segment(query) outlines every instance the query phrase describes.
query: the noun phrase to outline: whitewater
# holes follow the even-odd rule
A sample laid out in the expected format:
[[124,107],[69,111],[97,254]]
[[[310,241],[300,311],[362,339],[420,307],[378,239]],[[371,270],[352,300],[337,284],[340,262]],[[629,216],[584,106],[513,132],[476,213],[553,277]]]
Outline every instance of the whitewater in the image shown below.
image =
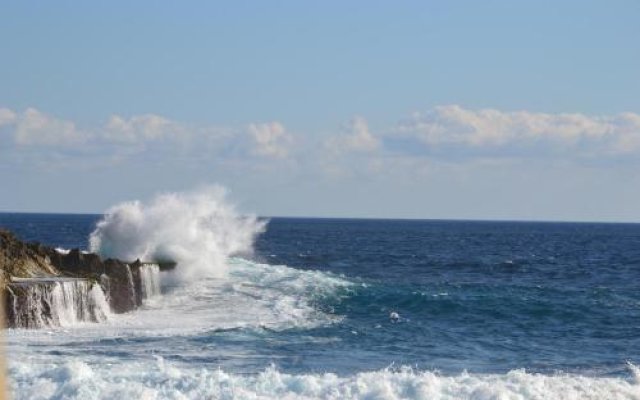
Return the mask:
[[[17,329],[9,330],[6,337],[10,360],[10,383],[15,399],[110,399],[114,398],[167,399],[442,399],[640,399],[640,370],[629,363],[627,377],[599,377],[560,373],[548,374],[532,373],[519,369],[500,374],[459,373],[454,375],[394,365],[379,370],[340,374],[329,372],[290,373],[279,371],[275,365],[245,373],[212,366],[208,362],[196,363],[179,359],[203,359],[203,347],[189,345],[189,338],[196,340],[215,332],[261,337],[279,331],[311,329],[340,323],[342,317],[325,313],[312,307],[315,300],[344,295],[355,284],[342,278],[313,271],[300,271],[284,266],[272,266],[236,259],[230,261],[229,278],[204,280],[187,288],[173,288],[173,292],[157,295],[146,300],[143,309],[123,315],[110,315],[109,319],[100,323],[71,323],[60,327],[35,330]],[[244,358],[237,346],[213,352],[215,357]],[[169,341],[173,347],[164,347]]]
[[[640,232],[595,227],[600,245],[594,251],[593,265],[607,264],[605,269],[558,269],[559,257],[566,263],[585,249],[585,236],[573,227],[531,226],[424,225],[390,221],[384,222],[262,219],[237,213],[220,187],[195,192],[164,194],[147,203],[129,202],[114,206],[103,217],[55,217],[75,234],[60,242],[49,218],[32,216],[0,217],[2,225],[26,227],[22,232],[65,249],[76,243],[107,256],[146,261],[178,261],[175,271],[162,272],[152,263],[142,271],[144,305],[133,313],[106,313],[93,321],[68,317],[39,329],[9,329],[5,331],[10,387],[14,398],[21,399],[466,399],[640,399],[637,286],[621,273],[636,274],[635,264],[618,260],[623,251],[605,243],[609,234],[619,248],[622,235],[634,243]],[[553,248],[555,241],[579,235],[577,248]],[[536,248],[513,247],[514,230],[527,237],[517,244]],[[451,246],[452,241],[465,242],[464,250]],[[607,247],[612,254],[603,261],[602,247]]]

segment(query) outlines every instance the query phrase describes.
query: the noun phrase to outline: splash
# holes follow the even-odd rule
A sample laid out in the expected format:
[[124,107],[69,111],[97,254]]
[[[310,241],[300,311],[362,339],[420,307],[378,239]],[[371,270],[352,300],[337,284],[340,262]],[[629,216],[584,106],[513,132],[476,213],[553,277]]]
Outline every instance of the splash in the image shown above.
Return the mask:
[[121,203],[109,209],[90,236],[90,250],[99,254],[103,257],[111,257],[128,261],[139,260],[150,262],[175,261],[178,265],[175,274],[179,280],[190,280],[204,276],[224,276],[228,257],[238,254],[250,253],[256,236],[264,231],[266,223],[253,216],[241,216],[226,200],[226,191],[218,185],[187,193],[171,193],[159,195],[147,204],[137,201]]

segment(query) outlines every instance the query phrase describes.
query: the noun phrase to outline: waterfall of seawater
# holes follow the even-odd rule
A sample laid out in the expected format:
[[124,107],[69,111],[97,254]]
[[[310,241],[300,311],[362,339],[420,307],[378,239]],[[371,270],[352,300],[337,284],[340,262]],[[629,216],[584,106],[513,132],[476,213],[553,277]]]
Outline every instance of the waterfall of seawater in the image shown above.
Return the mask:
[[136,297],[136,290],[133,275],[131,268],[128,264],[126,264],[127,280],[127,286],[129,290],[129,293],[131,304],[135,306],[137,304]]
[[156,264],[145,264],[140,267],[140,275],[142,296],[143,300],[148,299],[152,297],[160,294],[160,267]]
[[[8,313],[7,317],[8,327],[35,328],[54,326],[72,326],[80,322],[100,322],[106,320],[111,312],[109,295],[113,295],[111,278],[106,275],[101,275],[99,284],[86,279],[64,278],[14,278],[8,288]],[[126,264],[124,292],[119,292],[130,299],[123,310],[132,309],[144,301],[160,294],[160,267],[156,264],[144,264],[139,267],[135,280],[130,266]]]
[[12,292],[20,292],[20,294],[15,293],[12,297],[12,306],[10,320],[11,325],[16,327],[35,328],[50,326],[71,326],[80,322],[100,322],[106,320],[110,313],[109,306],[102,289],[98,284],[82,279],[36,279],[27,281],[14,282]]

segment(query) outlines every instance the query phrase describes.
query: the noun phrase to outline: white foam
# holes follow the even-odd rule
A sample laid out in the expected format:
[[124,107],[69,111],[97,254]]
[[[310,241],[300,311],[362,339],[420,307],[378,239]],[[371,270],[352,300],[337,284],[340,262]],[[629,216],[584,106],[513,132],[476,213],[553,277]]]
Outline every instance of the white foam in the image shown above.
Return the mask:
[[203,276],[224,276],[227,258],[232,255],[251,251],[255,236],[264,230],[266,222],[260,221],[254,216],[241,216],[225,201],[225,190],[219,187],[210,187],[198,191],[183,193],[171,193],[160,195],[147,204],[137,201],[122,203],[109,209],[90,237],[90,249],[104,257],[112,257],[124,260],[163,261],[170,260],[178,263],[174,277],[183,280],[194,280]]
[[66,326],[65,333],[51,335],[51,330],[34,330],[25,337],[23,332],[8,330],[6,337],[10,347],[34,342],[41,343],[61,344],[71,341],[75,343],[117,337],[155,336],[159,337],[196,335],[206,331],[236,329],[281,330],[295,328],[310,328],[332,324],[341,320],[339,316],[316,309],[313,304],[320,298],[343,295],[354,284],[340,277],[319,271],[304,271],[284,266],[275,266],[256,263],[233,257],[229,262],[228,273],[225,278],[210,277],[191,282],[166,287],[162,295],[146,298],[143,307],[131,313],[109,315],[108,321],[98,325]]
[[[55,250],[58,253],[64,255],[68,255],[71,251],[72,250],[59,247],[56,247]],[[85,250],[81,250],[81,253],[84,254],[90,254],[90,252]]]
[[335,276],[316,271],[302,271],[284,266],[272,266],[234,258],[229,260],[228,272],[225,278],[203,278],[198,281],[167,288],[163,295],[152,297],[145,303],[145,307],[137,312],[116,316],[112,325],[121,334],[139,334],[143,332],[148,336],[185,335],[197,334],[208,330],[231,329],[264,329],[279,330],[302,327],[313,327],[333,323],[340,320],[340,317],[322,312],[313,307],[314,300],[319,297],[337,295],[344,288],[351,286],[350,282]]
[[[171,288],[162,296],[153,296],[139,311],[111,317],[105,324],[75,325],[71,327],[34,330],[6,330],[10,386],[16,399],[43,399],[47,398],[88,399],[134,398],[141,399],[470,399],[478,400],[527,399],[640,399],[640,371],[630,364],[628,377],[597,377],[572,374],[543,375],[517,370],[504,374],[462,374],[445,376],[432,371],[422,371],[404,368],[355,373],[345,376],[328,373],[289,374],[270,367],[254,375],[235,373],[213,368],[197,362],[172,363],[160,358],[152,358],[147,355],[160,350],[155,341],[130,350],[130,358],[98,350],[102,341],[115,337],[178,336],[196,334],[212,329],[268,327],[275,330],[299,327],[311,327],[335,322],[340,318],[313,308],[314,300],[328,296],[341,296],[354,285],[341,277],[317,271],[304,271],[282,266],[265,265],[234,258],[229,260],[229,270],[225,280],[211,277]],[[65,355],[55,356],[58,351]]]
[[146,264],[141,266],[139,272],[140,276],[142,296],[143,300],[147,300],[155,296],[160,295],[161,290],[160,287],[160,270],[159,265],[155,264]]
[[63,364],[31,364],[27,362],[12,363],[10,367],[10,383],[15,399],[42,399],[46,398],[91,399],[133,398],[142,399],[358,399],[446,399],[500,400],[504,399],[539,400],[566,400],[581,399],[616,400],[640,398],[640,381],[637,368],[632,365],[630,377],[591,377],[568,374],[545,375],[516,370],[503,374],[474,374],[464,373],[454,376],[445,376],[429,371],[415,371],[409,368],[358,373],[343,377],[332,373],[308,374],[286,374],[272,367],[254,375],[228,373],[219,369],[206,369],[168,363],[160,357],[143,362],[103,363],[89,364],[79,360],[71,360]]

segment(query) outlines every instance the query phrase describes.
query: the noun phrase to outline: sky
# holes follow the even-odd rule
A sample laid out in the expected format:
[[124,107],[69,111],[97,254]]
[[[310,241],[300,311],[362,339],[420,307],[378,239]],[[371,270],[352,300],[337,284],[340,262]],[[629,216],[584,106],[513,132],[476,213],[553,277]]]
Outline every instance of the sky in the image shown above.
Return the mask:
[[0,211],[100,213],[119,202],[216,184],[224,186],[240,210],[266,216],[288,216],[640,222],[640,2],[635,0],[589,1],[307,1],[187,1],[33,2],[0,0],[0,181]]

